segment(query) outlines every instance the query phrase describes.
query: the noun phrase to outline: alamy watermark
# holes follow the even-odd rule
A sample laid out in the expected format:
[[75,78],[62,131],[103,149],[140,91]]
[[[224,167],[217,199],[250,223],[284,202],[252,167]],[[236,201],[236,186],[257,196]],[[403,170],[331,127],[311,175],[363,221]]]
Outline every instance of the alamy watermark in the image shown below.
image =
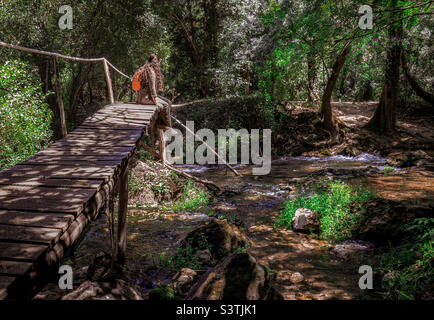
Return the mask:
[[58,13],[63,14],[58,21],[58,25],[61,30],[65,30],[67,29],[71,30],[73,27],[73,10],[71,6],[69,5],[63,5],[59,7]]
[[373,29],[373,11],[371,6],[367,5],[362,5],[359,9],[358,13],[362,15],[359,20],[358,27],[363,30],[369,29]]
[[369,289],[373,289],[373,270],[371,266],[367,265],[361,265],[358,270],[359,274],[363,274],[360,278],[358,284],[360,289],[364,290]]
[[73,271],[71,266],[69,265],[61,265],[59,269],[58,274],[60,275],[58,283],[59,288],[63,290],[67,289],[72,290],[73,288]]
[[[170,164],[195,164],[203,165],[208,164],[224,164],[226,160],[230,164],[237,164],[240,158],[240,164],[261,166],[252,168],[252,175],[265,175],[269,173],[271,169],[271,129],[252,129],[250,132],[246,129],[234,130],[236,129],[217,129],[217,140],[214,132],[210,129],[201,129],[196,132],[194,130],[194,121],[187,121],[186,126],[189,130],[186,131],[185,144],[183,134],[177,129],[167,130],[164,134],[164,140],[170,142],[167,147],[164,156],[165,160]],[[217,156],[210,149],[218,149]],[[195,142],[201,142],[201,144],[195,148]],[[185,163],[184,162],[184,144],[185,146]],[[240,153],[237,151],[240,146]],[[260,146],[262,140],[262,150]]]

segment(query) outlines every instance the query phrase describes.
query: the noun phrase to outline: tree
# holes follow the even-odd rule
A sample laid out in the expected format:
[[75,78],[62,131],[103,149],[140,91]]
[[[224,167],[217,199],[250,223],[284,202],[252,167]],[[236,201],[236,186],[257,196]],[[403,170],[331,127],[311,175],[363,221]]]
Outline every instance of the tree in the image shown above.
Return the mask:
[[50,141],[52,133],[50,129],[51,113],[46,103],[44,102],[45,96],[42,91],[41,84],[38,80],[37,73],[29,64],[21,62],[18,60],[10,60],[0,66],[0,170],[13,165],[26,159],[48,145]]
[[324,128],[330,132],[334,137],[338,130],[334,122],[333,117],[331,102],[332,93],[338,79],[339,74],[351,49],[351,43],[347,43],[344,47],[342,51],[337,58],[332,68],[331,73],[324,91],[322,98],[321,110],[323,118],[323,122]]
[[401,52],[402,30],[402,21],[396,19],[400,17],[396,10],[398,0],[392,0],[387,8],[392,10],[387,14],[389,18],[388,36],[389,34],[388,42],[384,84],[380,100],[377,108],[373,116],[366,126],[371,129],[380,133],[390,134],[395,131],[396,117],[396,105],[399,92],[399,71]]

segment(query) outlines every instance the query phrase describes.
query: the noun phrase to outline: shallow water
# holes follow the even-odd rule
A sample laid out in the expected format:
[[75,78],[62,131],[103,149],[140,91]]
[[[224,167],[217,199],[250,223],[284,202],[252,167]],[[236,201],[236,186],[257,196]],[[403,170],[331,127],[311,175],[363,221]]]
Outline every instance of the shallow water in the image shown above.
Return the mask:
[[[126,281],[139,287],[145,297],[149,290],[161,284],[170,282],[174,271],[164,267],[158,258],[160,254],[174,254],[180,241],[192,230],[209,219],[208,215],[211,211],[214,216],[234,221],[245,230],[253,244],[249,250],[261,263],[276,272],[276,285],[286,299],[362,299],[368,296],[358,288],[358,265],[363,264],[364,251],[369,252],[369,246],[359,243],[354,247],[363,251],[359,260],[344,263],[333,258],[329,252],[332,244],[308,235],[297,233],[281,228],[275,228],[274,223],[279,214],[283,201],[296,195],[296,184],[298,180],[318,171],[327,169],[327,175],[331,176],[337,172],[343,174],[334,177],[356,185],[362,184],[382,197],[394,200],[432,201],[434,193],[434,178],[432,173],[417,168],[395,171],[396,175],[384,176],[381,171],[387,160],[376,155],[363,154],[357,157],[333,156],[320,158],[316,157],[285,157],[272,161],[271,173],[266,176],[253,176],[251,172],[252,166],[238,165],[237,169],[243,176],[237,177],[223,165],[177,165],[178,169],[212,181],[228,190],[234,191],[233,195],[220,197],[207,208],[188,212],[174,212],[163,210],[159,207],[139,208],[130,208],[128,214],[128,229],[126,267],[123,277]],[[73,264],[75,270],[85,268],[99,251],[110,252],[109,229],[104,215],[93,224],[93,225],[69,257]],[[373,176],[354,175],[355,172],[372,168],[377,169],[377,174]],[[304,280],[294,283],[291,276],[296,272],[302,273]]]

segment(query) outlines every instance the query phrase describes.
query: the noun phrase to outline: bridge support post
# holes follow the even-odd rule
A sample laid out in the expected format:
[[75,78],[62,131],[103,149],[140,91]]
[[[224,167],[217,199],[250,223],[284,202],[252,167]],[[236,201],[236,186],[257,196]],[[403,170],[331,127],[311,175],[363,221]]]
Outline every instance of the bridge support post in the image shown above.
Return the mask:
[[112,85],[112,81],[111,81],[109,68],[106,59],[104,59],[103,62],[104,69],[106,78],[107,86],[108,93],[110,102],[112,105],[114,102],[114,98]]
[[117,257],[116,259],[117,263],[123,264],[125,262],[126,244],[126,231],[128,196],[128,163],[120,176],[119,183],[119,194],[118,217],[117,244]]
[[57,57],[55,55],[54,60],[54,69],[56,77],[55,83],[58,102],[59,108],[60,117],[61,121],[62,135],[65,138],[67,136],[67,132],[65,116],[64,108],[61,85],[60,76],[59,66]]

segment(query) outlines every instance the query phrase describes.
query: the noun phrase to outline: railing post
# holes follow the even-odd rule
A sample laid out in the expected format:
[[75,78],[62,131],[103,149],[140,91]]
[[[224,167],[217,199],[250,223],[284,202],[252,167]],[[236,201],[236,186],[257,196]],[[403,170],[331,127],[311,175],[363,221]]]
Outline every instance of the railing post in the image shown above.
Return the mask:
[[65,115],[63,101],[61,84],[60,79],[60,74],[57,56],[55,56],[54,59],[54,69],[56,77],[55,83],[58,102],[60,115],[62,134],[62,136],[65,137],[67,136],[67,132]]
[[106,77],[107,87],[110,103],[113,104],[114,102],[114,98],[112,84],[110,76],[109,68],[108,67],[107,60],[104,58],[103,62],[105,75]]
[[126,227],[127,217],[128,195],[128,164],[127,164],[120,176],[119,183],[119,194],[118,217],[117,244],[117,263],[122,264],[125,262],[126,244]]

